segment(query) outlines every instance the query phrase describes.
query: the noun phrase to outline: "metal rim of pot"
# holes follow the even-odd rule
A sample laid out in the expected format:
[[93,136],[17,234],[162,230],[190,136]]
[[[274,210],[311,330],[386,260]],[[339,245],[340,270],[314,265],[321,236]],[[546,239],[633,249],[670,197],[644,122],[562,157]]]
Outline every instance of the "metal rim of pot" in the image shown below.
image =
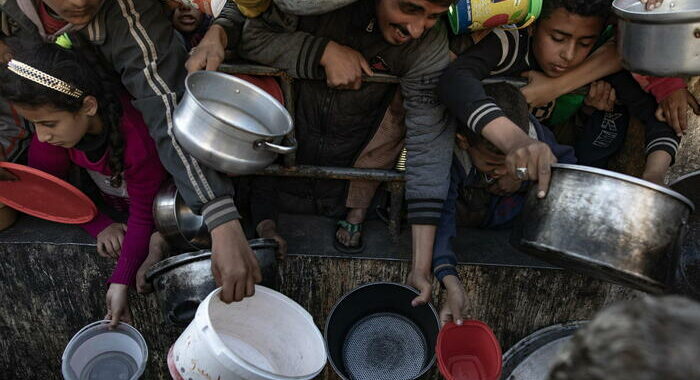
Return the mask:
[[[283,135],[287,135],[293,128],[293,122],[286,109],[270,94],[251,83],[231,75],[219,72],[207,71],[197,71],[187,75],[185,82],[186,92],[199,108],[213,118],[227,125],[231,128],[260,136],[263,138],[274,138]],[[209,107],[202,103],[191,87],[193,81],[199,76],[211,76],[218,77],[223,80],[234,81],[238,85],[246,87],[250,90],[263,97],[286,114],[289,121],[286,130],[275,133],[264,133],[261,131],[250,131],[241,128],[231,121],[221,117],[216,113],[210,111]]]
[[[211,250],[200,250],[197,251],[179,254],[165,259],[153,265],[146,273],[146,280],[150,282],[156,277],[169,270],[192,262],[211,258]],[[249,240],[248,242],[251,248],[255,250],[258,249],[271,248],[276,249],[278,245],[277,241],[273,239],[263,238]]]
[[146,273],[146,280],[150,282],[156,277],[171,269],[196,261],[210,258],[211,254],[211,250],[202,250],[198,251],[179,254],[165,259],[153,265]]
[[585,320],[581,320],[547,326],[532,333],[523,338],[516,343],[503,354],[503,371],[500,379],[507,379],[518,366],[526,359],[540,348],[545,345],[555,340],[572,335],[579,329],[585,326],[589,321]]
[[[352,289],[339,298],[338,300],[331,309],[326,320],[323,333],[325,347],[328,358],[328,362],[336,374],[343,379],[347,379],[337,367],[331,358],[330,351],[328,344],[328,336],[330,325],[331,317],[339,306],[349,297],[359,290],[369,287],[381,285],[390,285],[403,288],[413,293],[417,296],[421,294],[417,290],[407,285],[393,282],[383,281],[373,282],[361,285]],[[435,364],[437,355],[433,351],[433,355],[420,373],[416,378],[419,378],[429,371]],[[434,307],[430,302],[424,305],[428,306],[437,321],[439,321],[439,315]]]
[[557,168],[591,173],[600,175],[621,180],[652,189],[660,192],[677,199],[686,204],[690,208],[691,212],[695,212],[695,206],[693,202],[683,195],[675,191],[648,181],[628,175],[601,169],[579,165],[565,164],[557,164],[552,164],[552,168],[559,169]]
[[614,13],[620,18],[634,22],[666,24],[689,22],[698,22],[700,19],[700,3],[697,4],[696,8],[687,10],[666,10],[671,8],[671,3],[667,0],[661,7],[651,11],[646,11],[643,4],[638,0],[615,0],[612,5]]

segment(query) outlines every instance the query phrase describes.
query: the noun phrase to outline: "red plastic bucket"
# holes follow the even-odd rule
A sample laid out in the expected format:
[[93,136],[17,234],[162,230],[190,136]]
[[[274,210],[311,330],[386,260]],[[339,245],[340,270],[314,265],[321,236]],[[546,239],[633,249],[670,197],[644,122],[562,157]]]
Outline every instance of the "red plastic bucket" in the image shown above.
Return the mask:
[[448,380],[498,380],[502,370],[502,354],[501,347],[491,329],[485,323],[474,320],[465,321],[460,327],[450,322],[443,327],[438,336],[436,351],[439,369],[442,375]]

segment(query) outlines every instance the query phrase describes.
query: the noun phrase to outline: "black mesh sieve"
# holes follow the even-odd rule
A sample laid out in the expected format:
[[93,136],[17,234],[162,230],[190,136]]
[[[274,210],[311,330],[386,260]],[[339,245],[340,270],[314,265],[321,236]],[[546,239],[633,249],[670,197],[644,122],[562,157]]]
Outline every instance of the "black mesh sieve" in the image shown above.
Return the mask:
[[342,348],[342,357],[344,366],[350,378],[354,380],[400,380],[413,379],[420,375],[428,359],[429,351],[424,335],[416,324],[407,318],[395,313],[376,313],[363,318],[353,325],[347,335]]

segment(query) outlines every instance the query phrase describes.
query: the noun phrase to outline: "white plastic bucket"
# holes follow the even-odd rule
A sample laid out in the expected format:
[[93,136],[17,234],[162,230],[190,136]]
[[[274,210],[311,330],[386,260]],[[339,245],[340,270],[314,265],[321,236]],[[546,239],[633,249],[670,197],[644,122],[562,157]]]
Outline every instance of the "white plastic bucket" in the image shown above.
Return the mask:
[[125,323],[121,323],[113,330],[108,329],[109,321],[96,321],[86,326],[73,336],[67,345],[62,356],[62,376],[67,380],[134,380],[139,378],[144,372],[148,356],[148,351],[146,343],[142,335],[133,327]]
[[326,363],[324,340],[311,315],[299,305],[284,295],[268,288],[256,285],[254,296],[235,303],[225,304],[219,298],[220,288],[214,291],[199,305],[194,319],[176,341],[172,350],[174,369],[180,378],[193,379],[295,380],[312,379],[321,372]]

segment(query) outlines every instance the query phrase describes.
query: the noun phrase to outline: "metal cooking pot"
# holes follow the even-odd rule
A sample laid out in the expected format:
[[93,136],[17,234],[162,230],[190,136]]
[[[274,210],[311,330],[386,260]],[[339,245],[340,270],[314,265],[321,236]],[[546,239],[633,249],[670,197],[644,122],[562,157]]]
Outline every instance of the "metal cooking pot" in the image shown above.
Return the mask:
[[162,186],[155,198],[153,204],[153,213],[156,229],[161,233],[173,252],[185,252],[194,249],[206,249],[211,247],[211,239],[207,228],[201,215],[194,214],[190,208],[186,205],[172,181],[169,181]]
[[[690,217],[684,240],[679,246],[679,261],[676,267],[673,289],[676,292],[700,300],[700,214],[696,210]],[[681,176],[670,184],[671,189],[680,193],[687,197],[696,204],[700,204],[700,170]]]
[[417,379],[426,373],[435,363],[435,350],[440,324],[438,314],[431,304],[414,307],[410,303],[419,293],[414,289],[405,285],[386,282],[364,284],[344,295],[335,305],[328,316],[324,332],[327,354],[332,368],[341,379],[365,380],[386,379]]
[[658,76],[700,75],[700,0],[665,0],[661,6],[651,11],[643,10],[644,5],[638,0],[614,0],[613,5],[614,11],[619,18],[618,49],[622,58],[624,66],[631,71]]
[[[217,287],[211,271],[211,251],[207,250],[186,253],[168,258],[156,264],[150,268],[146,275],[147,281],[151,282],[162,311],[164,319],[167,323],[177,326],[184,327],[193,319],[198,306]],[[278,244],[274,239],[252,239],[249,243],[258,261],[263,278],[262,285],[273,289],[277,289],[277,265],[275,255]]]
[[511,244],[527,253],[559,266],[588,274],[594,277],[649,292],[658,293],[666,289],[666,281],[677,261],[677,251],[674,249],[686,227],[689,215],[694,208],[692,202],[682,195],[666,188],[637,178],[605,170],[575,165],[555,164],[553,168],[549,192],[545,199],[537,199],[535,187],[528,194],[520,222],[512,231]]
[[587,321],[577,321],[563,324],[558,324],[541,329],[520,340],[503,355],[503,369],[501,380],[511,380],[515,379],[526,380],[549,380],[549,374],[559,355],[577,330],[586,325]]
[[259,171],[273,162],[278,154],[287,154],[296,151],[296,145],[288,146],[280,145],[283,139],[293,128],[292,117],[282,105],[265,91],[246,81],[230,75],[209,71],[200,71],[188,74],[185,82],[186,92],[174,113],[174,133],[177,140],[184,149],[201,162],[221,172],[239,175],[249,174]]

